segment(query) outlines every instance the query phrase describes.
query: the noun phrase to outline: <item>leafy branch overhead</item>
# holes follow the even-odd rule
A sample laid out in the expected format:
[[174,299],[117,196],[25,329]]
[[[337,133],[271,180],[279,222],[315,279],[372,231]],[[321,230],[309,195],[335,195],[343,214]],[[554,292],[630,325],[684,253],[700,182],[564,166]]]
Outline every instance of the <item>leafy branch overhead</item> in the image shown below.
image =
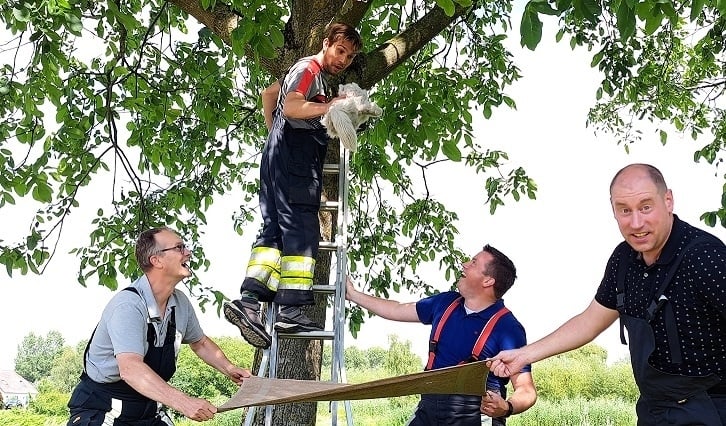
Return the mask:
[[[512,3],[505,0],[239,1],[192,0],[91,2],[84,0],[10,0],[0,4],[0,16],[6,27],[0,46],[0,200],[3,215],[30,205],[35,212],[13,235],[0,235],[0,262],[8,273],[41,273],[59,250],[73,252],[79,259],[78,281],[84,285],[93,281],[115,289],[120,280],[138,273],[131,251],[134,238],[142,228],[162,224],[174,225],[194,247],[194,269],[205,269],[210,263],[198,241],[208,228],[208,209],[222,196],[240,199],[231,225],[238,234],[255,232],[258,155],[265,136],[258,93],[299,58],[318,51],[326,24],[336,19],[358,27],[365,41],[364,49],[344,79],[369,89],[386,114],[361,134],[362,148],[353,159],[352,194],[357,207],[351,227],[362,230],[351,245],[351,256],[364,260],[373,277],[396,278],[405,285],[419,286],[416,268],[424,262],[440,262],[445,274],[452,275],[462,255],[455,247],[457,217],[429,194],[426,172],[459,161],[481,174],[479,187],[492,213],[508,199],[535,198],[536,183],[504,153],[473,136],[474,122],[492,118],[497,107],[517,107],[505,91],[521,75],[504,44],[511,28]],[[665,144],[676,133],[707,141],[694,150],[694,160],[721,163],[726,131],[722,98],[724,83],[724,2],[532,0],[521,11],[520,42],[533,50],[541,40],[544,16],[551,16],[558,30],[556,38],[592,50],[592,67],[598,67],[603,77],[587,122],[597,130],[614,133],[625,147],[642,139],[643,124],[655,123],[658,138]],[[193,280],[188,283],[202,304],[224,298],[220,290]],[[64,228],[87,227],[79,212],[95,212],[88,238],[61,239]],[[726,197],[702,217],[708,225],[726,224]],[[405,216],[412,226],[400,226]]]
[[[520,43],[533,51],[541,40],[543,25],[541,18],[548,15],[558,17],[557,41],[568,35],[571,48],[582,46],[593,52],[591,65],[601,71],[603,78],[596,94],[597,102],[588,114],[588,123],[598,131],[614,134],[627,151],[630,144],[640,141],[646,128],[651,129],[655,126],[655,136],[664,144],[681,136],[707,143],[694,148],[693,161],[704,161],[718,167],[723,161],[723,150],[726,145],[726,114],[723,98],[726,87],[725,56],[726,38],[726,2],[719,0],[676,1],[670,0],[629,1],[625,0],[530,0],[525,6],[521,20]],[[701,218],[708,226],[726,226],[726,185],[724,194],[712,210],[705,212]]]
[[[82,285],[97,282],[112,289],[139,272],[132,254],[134,238],[143,228],[163,224],[177,228],[193,248],[193,270],[206,269],[210,264],[199,241],[208,228],[208,209],[223,196],[240,200],[231,225],[238,234],[257,233],[250,225],[259,216],[256,205],[258,156],[266,136],[258,94],[299,58],[319,51],[324,30],[332,19],[356,25],[365,40],[364,50],[343,79],[370,89],[375,100],[387,113],[360,135],[363,147],[353,159],[352,193],[358,206],[351,227],[364,230],[351,242],[351,256],[368,260],[368,272],[376,276],[394,276],[418,286],[417,269],[423,262],[438,262],[450,278],[464,255],[454,245],[457,216],[432,197],[426,182],[428,170],[461,162],[481,173],[480,190],[493,211],[508,197],[534,197],[536,185],[519,168],[510,166],[506,155],[481,144],[471,131],[475,120],[491,117],[498,106],[516,107],[505,89],[521,76],[504,46],[512,5],[507,1],[436,0],[422,1],[296,1],[134,0],[99,2],[80,0],[10,0],[0,4],[0,16],[6,27],[0,48],[0,207],[4,215],[29,205],[36,211],[13,236],[0,235],[0,262],[8,273],[41,273],[59,250],[72,252],[80,261],[77,279]],[[187,283],[202,305],[223,300],[222,290],[193,280]],[[89,228],[87,240],[74,233],[72,244],[62,230]]]

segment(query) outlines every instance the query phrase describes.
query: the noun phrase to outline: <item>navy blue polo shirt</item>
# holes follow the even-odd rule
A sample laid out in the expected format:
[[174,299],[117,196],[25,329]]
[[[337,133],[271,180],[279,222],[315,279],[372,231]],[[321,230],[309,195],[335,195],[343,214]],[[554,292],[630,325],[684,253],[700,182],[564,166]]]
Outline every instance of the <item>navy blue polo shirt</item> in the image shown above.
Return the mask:
[[[433,366],[434,369],[453,366],[470,359],[472,350],[481,332],[488,320],[505,305],[502,299],[482,311],[475,313],[467,314],[463,303],[459,304],[453,311],[444,325],[440,335]],[[480,360],[494,356],[503,350],[514,349],[526,345],[526,336],[524,328],[511,312],[499,318],[478,358]],[[448,291],[425,298],[417,302],[416,307],[419,319],[423,324],[432,324],[431,340],[439,322],[449,305],[461,295],[456,291]],[[509,379],[497,377],[490,373],[487,378],[487,389],[497,389],[504,388]],[[523,367],[522,372],[531,372],[531,365]]]
[[697,236],[705,236],[706,240],[698,243],[686,252],[679,267],[664,294],[673,305],[683,361],[680,365],[671,363],[663,311],[658,313],[651,324],[654,334],[656,347],[649,360],[652,366],[664,372],[689,376],[701,376],[713,373],[726,378],[726,246],[716,237],[681,220],[674,214],[674,221],[670,235],[657,261],[648,267],[644,262],[641,255],[624,242],[615,249],[608,262],[603,279],[596,293],[595,300],[607,308],[616,309],[616,283],[621,254],[628,257],[625,285],[624,313],[633,317],[645,319],[647,308],[675,259],[682,249]]

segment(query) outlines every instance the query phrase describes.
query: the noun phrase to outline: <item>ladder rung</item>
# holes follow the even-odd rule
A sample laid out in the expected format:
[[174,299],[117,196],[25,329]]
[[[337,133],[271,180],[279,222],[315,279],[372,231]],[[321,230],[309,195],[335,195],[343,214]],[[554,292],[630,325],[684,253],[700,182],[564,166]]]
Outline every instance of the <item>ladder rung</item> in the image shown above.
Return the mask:
[[329,211],[337,211],[340,205],[341,204],[337,201],[325,201],[321,202],[320,210]]
[[320,330],[318,331],[289,332],[277,331],[277,336],[282,338],[295,339],[312,339],[333,340],[335,336],[334,331],[326,330]]
[[322,293],[326,293],[330,294],[335,293],[336,289],[336,285],[313,285],[312,290],[315,292]]
[[339,164],[337,163],[327,163],[323,164],[323,173],[329,174],[338,173],[339,169]]
[[332,241],[320,241],[319,244],[319,249],[321,250],[330,251],[334,251],[336,250],[338,246],[336,242]]

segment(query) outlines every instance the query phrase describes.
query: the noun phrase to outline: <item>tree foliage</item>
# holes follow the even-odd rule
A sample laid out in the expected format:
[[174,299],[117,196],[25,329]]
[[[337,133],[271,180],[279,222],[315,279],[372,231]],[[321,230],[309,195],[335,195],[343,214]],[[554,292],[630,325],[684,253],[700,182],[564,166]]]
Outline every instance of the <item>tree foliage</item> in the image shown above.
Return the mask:
[[53,365],[49,373],[48,381],[58,390],[62,392],[66,392],[70,393],[74,387],[78,384],[81,373],[83,370],[83,356],[85,348],[85,341],[81,347],[80,343],[75,349],[68,346],[64,347],[61,352],[57,355],[53,361]]
[[[726,146],[726,112],[723,99],[726,87],[726,52],[726,2],[718,0],[646,0],[637,2],[622,0],[529,0],[522,17],[521,43],[533,50],[541,39],[542,23],[540,15],[559,16],[557,40],[568,34],[571,47],[582,46],[593,52],[591,65],[602,71],[603,79],[597,91],[597,102],[588,115],[588,123],[597,130],[613,133],[627,150],[630,144],[641,140],[645,128],[653,128],[663,145],[674,132],[707,143],[694,151],[693,159],[717,166],[723,162],[723,151]],[[715,210],[705,212],[701,218],[708,226],[726,226],[726,186]]]
[[591,343],[578,349],[544,360],[533,365],[532,373],[537,389],[539,397],[551,401],[574,400],[579,398],[593,400],[603,398],[621,399],[633,403],[638,399],[639,392],[635,383],[629,360],[619,361],[611,365],[606,365],[606,351],[600,346]]
[[411,341],[400,341],[398,337],[394,335],[389,335],[389,347],[385,358],[384,365],[387,372],[392,376],[398,376],[421,371],[423,367],[421,360],[411,349]]
[[15,359],[15,371],[21,376],[30,382],[36,382],[40,379],[48,376],[54,366],[54,363],[59,354],[63,351],[64,344],[64,340],[61,334],[57,331],[48,331],[45,337],[36,334],[32,332],[25,336],[17,349],[17,353]]
[[[68,409],[67,405],[69,398],[69,392],[58,389],[55,385],[46,379],[41,379],[38,389],[38,396],[31,401],[29,407],[31,412],[48,417],[60,417],[67,421],[68,415]],[[39,424],[49,424],[46,422]]]
[[[175,387],[190,395],[201,398],[211,399],[221,396],[231,397],[239,388],[235,383],[212,367],[206,364],[187,345],[183,345],[180,351],[177,362],[177,369],[170,383]],[[239,339],[227,337],[214,339],[231,362],[246,369],[252,364],[254,348]]]
[[[453,278],[465,256],[455,244],[458,217],[430,194],[427,173],[432,169],[460,162],[480,173],[479,189],[494,211],[508,199],[535,198],[536,185],[523,169],[509,163],[508,154],[488,147],[471,133],[475,117],[491,118],[497,107],[517,107],[505,89],[521,76],[503,44],[510,25],[511,2],[504,0],[371,0],[254,1],[172,0],[90,2],[79,0],[12,0],[0,3],[0,16],[9,32],[0,52],[0,212],[30,204],[38,210],[27,219],[27,232],[11,240],[0,236],[0,261],[8,274],[41,273],[57,252],[66,223],[83,211],[95,212],[87,239],[75,234],[72,254],[79,259],[78,282],[117,288],[120,280],[140,274],[133,256],[133,243],[141,229],[164,224],[176,228],[193,250],[191,268],[197,272],[210,266],[199,238],[208,228],[207,212],[220,197],[236,196],[241,204],[233,215],[230,232],[256,233],[250,225],[257,216],[257,165],[266,134],[260,109],[259,91],[284,73],[294,61],[319,50],[326,25],[333,20],[347,22],[360,30],[365,48],[339,82],[357,81],[387,113],[360,135],[360,150],[351,158],[348,256],[379,293],[417,287],[428,293],[417,272],[424,263],[438,264],[448,280]],[[217,288],[194,277],[184,282],[203,308],[210,302],[219,308],[229,288]],[[313,379],[319,372],[319,357],[298,355],[282,363],[277,373],[287,378],[286,364],[298,364],[300,374]],[[325,181],[324,196],[337,197],[337,182]],[[316,273],[316,282],[328,284],[330,272]],[[317,265],[327,265],[321,253]],[[363,319],[353,311],[352,319]]]
[[[495,211],[507,195],[534,197],[535,184],[521,169],[508,165],[506,153],[487,149],[472,135],[472,106],[488,119],[497,106],[516,106],[503,90],[520,76],[502,42],[509,25],[510,2],[461,0],[407,2],[399,1],[229,2],[206,0],[95,2],[64,0],[52,2],[11,0],[0,6],[0,17],[11,32],[3,46],[0,82],[0,209],[7,209],[27,198],[39,208],[28,221],[28,233],[18,241],[0,241],[0,261],[9,273],[41,272],[55,253],[66,219],[82,206],[96,211],[88,238],[71,251],[81,260],[77,280],[116,288],[119,278],[139,274],[132,254],[134,237],[144,228],[162,224],[174,226],[193,246],[193,269],[206,268],[210,263],[197,243],[207,224],[206,212],[219,197],[234,191],[242,202],[231,226],[242,235],[256,216],[257,160],[265,134],[257,94],[271,81],[281,75],[294,60],[319,49],[322,31],[332,18],[358,26],[365,40],[365,51],[344,79],[373,89],[375,101],[389,112],[361,137],[366,141],[352,162],[353,235],[360,235],[351,245],[351,258],[364,259],[374,276],[406,275],[425,262],[438,261],[450,275],[463,255],[454,245],[456,214],[448,211],[412,178],[444,161],[464,162],[482,173],[481,187]],[[222,291],[193,279],[187,282],[202,303],[224,299]],[[418,281],[414,275],[403,280],[406,287]]]

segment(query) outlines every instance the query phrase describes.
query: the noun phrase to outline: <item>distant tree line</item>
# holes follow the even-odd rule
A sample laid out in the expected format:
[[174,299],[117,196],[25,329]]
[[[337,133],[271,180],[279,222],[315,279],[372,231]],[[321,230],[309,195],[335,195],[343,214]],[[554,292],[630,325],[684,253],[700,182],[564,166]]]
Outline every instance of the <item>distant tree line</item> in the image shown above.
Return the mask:
[[[629,360],[625,359],[608,365],[606,351],[598,345],[590,344],[577,350],[542,361],[533,366],[533,374],[539,397],[537,404],[517,419],[512,425],[537,424],[537,421],[555,421],[552,413],[563,413],[571,419],[576,414],[589,416],[589,421],[597,414],[596,407],[611,407],[601,415],[608,424],[628,424],[613,421],[611,412],[631,408],[639,395],[632,376]],[[31,402],[29,411],[22,415],[51,419],[44,424],[61,424],[67,416],[66,404],[82,370],[82,357],[87,341],[80,341],[75,347],[67,346],[61,334],[51,330],[46,336],[29,333],[18,347],[15,359],[16,372],[36,385],[40,394]],[[345,367],[350,372],[349,381],[356,383],[417,372],[423,369],[422,359],[411,350],[411,343],[390,335],[388,348],[374,347],[363,349],[353,346],[347,347],[344,352]],[[195,356],[185,344],[179,353],[177,369],[171,383],[186,393],[214,401],[224,401],[236,392],[236,385]],[[252,366],[255,349],[240,339],[232,337],[213,338],[235,364],[245,367]],[[324,345],[322,380],[328,380],[332,359],[331,345]],[[390,402],[397,406],[403,404],[405,412],[418,399],[414,397]],[[16,417],[5,418],[6,413],[0,413],[0,426],[18,424]],[[630,416],[622,422],[630,421]],[[562,407],[569,407],[569,412]]]

